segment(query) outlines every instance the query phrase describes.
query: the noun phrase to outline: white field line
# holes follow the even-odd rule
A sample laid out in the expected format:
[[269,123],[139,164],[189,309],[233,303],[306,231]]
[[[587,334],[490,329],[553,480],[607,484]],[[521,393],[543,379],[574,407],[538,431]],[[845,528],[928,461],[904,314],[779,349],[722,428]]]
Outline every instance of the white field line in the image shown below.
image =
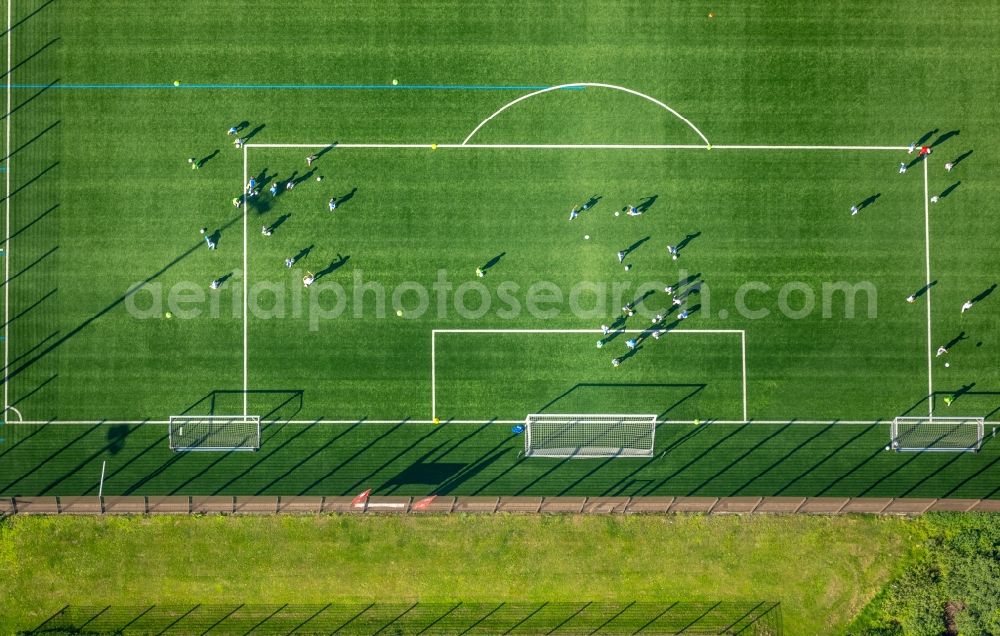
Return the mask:
[[929,417],[933,416],[934,406],[933,376],[932,367],[933,362],[932,351],[931,306],[931,290],[929,286],[931,282],[930,255],[930,233],[928,187],[928,156],[924,156],[923,167],[923,178],[924,186],[923,191],[925,226],[925,241],[926,277],[925,284],[927,323],[927,347],[928,369],[928,399]]
[[[891,425],[892,417],[878,420],[841,420],[837,419],[821,420],[701,420],[703,425],[749,425],[753,424],[772,425]],[[389,420],[359,419],[291,420],[278,422],[279,424],[300,425],[405,425],[409,424],[426,425],[435,423],[432,419],[401,419],[387,419]],[[88,426],[121,424],[130,425],[169,425],[169,420],[107,420],[70,420],[28,421],[15,423],[30,426],[59,426],[84,425]],[[470,425],[486,425],[490,424],[505,425],[524,424],[523,419],[450,419],[442,422],[441,425],[449,424]],[[657,424],[676,425],[691,425],[693,420],[657,420]],[[985,420],[985,422],[996,422],[1000,420]]]
[[744,421],[748,420],[747,389],[747,367],[746,344],[746,335],[745,331],[741,330],[741,336],[742,378],[743,408],[743,417]]
[[472,137],[484,126],[507,109],[521,102],[538,95],[561,89],[576,87],[591,87],[612,89],[640,97],[662,108],[679,119],[695,132],[708,146],[712,146],[708,139],[697,126],[668,105],[648,95],[632,89],[613,84],[586,82],[578,82],[553,86],[534,91],[510,101],[481,122],[467,135],[462,144],[467,144]]
[[248,416],[248,290],[248,206],[245,190],[248,179],[248,151],[246,145],[243,145],[243,179],[240,190],[244,192],[242,204],[243,212],[243,314],[243,417]]
[[[706,150],[706,145],[682,144],[463,144],[426,142],[428,143],[337,143],[333,149],[434,149],[510,149],[631,150]],[[729,150],[800,150],[823,151],[891,151],[908,150],[907,146],[862,146],[812,145],[713,145],[710,149]],[[252,148],[286,148],[321,149],[330,146],[328,142],[322,143],[252,143],[245,146]]]
[[[431,382],[431,408],[432,419],[437,418],[436,409],[436,334],[440,333],[463,334],[590,334],[603,334],[603,330],[597,329],[508,329],[504,328],[464,329],[432,329]],[[675,334],[739,334],[741,342],[741,373],[743,421],[747,421],[747,392],[745,330],[735,329],[675,329],[664,332],[664,336]],[[648,333],[650,329],[622,329],[612,332],[616,333],[635,334]]]
[[432,394],[431,398],[432,402],[431,407],[431,413],[432,419],[436,417],[436,335],[437,331],[432,329],[431,336],[431,390]]
[[[10,204],[10,176],[11,120],[12,92],[11,88],[12,78],[12,30],[12,8],[13,0],[7,0],[7,69],[6,94],[5,151],[5,218],[4,265],[4,328],[3,332],[4,368],[9,370],[9,330],[10,248],[11,225]],[[4,418],[9,404],[9,389],[10,379],[4,382]]]

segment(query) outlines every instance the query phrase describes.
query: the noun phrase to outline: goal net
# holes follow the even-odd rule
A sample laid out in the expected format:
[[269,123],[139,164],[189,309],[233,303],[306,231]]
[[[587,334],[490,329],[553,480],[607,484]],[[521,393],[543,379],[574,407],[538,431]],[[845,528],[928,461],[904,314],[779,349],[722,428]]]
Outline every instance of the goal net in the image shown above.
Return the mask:
[[609,457],[646,457],[653,455],[656,415],[612,414],[586,414],[578,415],[556,414],[533,414],[527,416],[525,423],[525,457],[586,458]]
[[940,452],[975,452],[979,450],[984,438],[984,418],[918,417],[896,417],[891,426],[890,444],[887,450],[904,451]]
[[168,436],[170,449],[176,451],[257,451],[260,447],[260,416],[221,416],[217,415],[203,416],[170,416]]

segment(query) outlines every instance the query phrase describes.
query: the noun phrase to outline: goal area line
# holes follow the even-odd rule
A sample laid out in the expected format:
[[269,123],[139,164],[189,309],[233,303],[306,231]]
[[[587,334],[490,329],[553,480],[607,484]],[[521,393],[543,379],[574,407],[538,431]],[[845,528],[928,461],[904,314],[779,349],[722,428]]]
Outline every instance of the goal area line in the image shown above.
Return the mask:
[[[508,329],[498,328],[470,329],[454,328],[450,329],[431,329],[431,407],[432,423],[437,421],[437,383],[436,342],[439,334],[530,334],[536,335],[569,334],[605,334],[601,329],[522,329],[512,328]],[[679,334],[704,335],[740,335],[741,366],[741,395],[743,422],[748,421],[747,376],[746,331],[741,329],[672,329],[664,332],[663,337]],[[647,333],[649,329],[620,329],[615,333],[632,334]]]

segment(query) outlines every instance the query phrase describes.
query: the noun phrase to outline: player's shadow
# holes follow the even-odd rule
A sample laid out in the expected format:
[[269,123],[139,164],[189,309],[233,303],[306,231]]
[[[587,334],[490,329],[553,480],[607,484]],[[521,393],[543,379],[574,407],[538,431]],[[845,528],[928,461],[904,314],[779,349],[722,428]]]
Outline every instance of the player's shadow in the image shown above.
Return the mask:
[[311,253],[315,246],[314,244],[309,246],[301,249],[293,258],[294,262],[297,263],[299,262]]
[[290,218],[290,214],[283,214],[274,220],[275,221],[269,226],[269,230],[273,233],[275,231],[284,223]]
[[646,197],[635,206],[636,210],[641,213],[644,213],[649,210],[658,198],[659,194],[655,194]]
[[876,193],[869,196],[858,203],[856,207],[860,211],[872,205],[881,197],[881,193]]
[[628,256],[648,241],[650,240],[651,236],[647,236],[635,242],[623,250],[622,249],[624,256]]
[[296,186],[312,178],[317,169],[313,168],[307,172],[300,176],[294,178],[290,179]]
[[935,280],[928,283],[918,290],[913,294],[914,300],[923,296],[934,286],[939,282]]
[[960,155],[950,162],[953,168],[958,166],[961,162],[968,158],[974,151],[970,149]]
[[968,336],[966,336],[965,331],[961,331],[960,333],[944,345],[945,349],[951,350],[953,346],[957,345],[959,343],[964,340],[968,340]]
[[211,153],[203,157],[196,162],[197,167],[200,168],[204,167],[207,163],[213,159],[220,153],[220,149],[216,149]]
[[498,254],[485,263],[480,267],[481,272],[484,274],[499,263],[502,258],[506,255],[505,251]]
[[336,147],[339,142],[336,141],[321,149],[315,153],[315,161],[322,157]]
[[960,135],[960,130],[956,129],[944,133],[939,136],[930,146],[932,148],[936,147],[951,138]]
[[701,230],[696,232],[687,234],[675,247],[678,253],[688,246],[692,241],[701,235]]
[[221,229],[215,229],[212,233],[207,235],[207,240],[216,245],[216,249],[218,247],[221,239],[222,234]]
[[600,195],[595,194],[590,196],[588,200],[582,204],[581,209],[583,210],[587,210],[595,206],[603,197]]
[[252,130],[242,137],[244,144],[250,140],[261,132],[267,125],[262,123],[257,126]]
[[923,146],[930,138],[939,132],[938,127],[923,134],[914,144],[918,147]]
[[328,266],[316,273],[315,278],[318,280],[336,271],[345,265],[350,258],[350,255],[343,255],[337,254],[338,258],[330,263]]
[[229,272],[224,275],[216,280],[218,287],[220,287],[233,276],[233,272]]
[[997,283],[993,283],[990,287],[981,292],[977,295],[971,299],[973,303],[977,303],[983,300],[992,294],[997,287]]
[[356,186],[351,191],[339,197],[333,197],[334,201],[338,207],[341,206],[352,199],[355,195],[358,189]]
[[958,188],[962,181],[958,181],[945,188],[938,196],[941,200],[949,196],[954,190]]

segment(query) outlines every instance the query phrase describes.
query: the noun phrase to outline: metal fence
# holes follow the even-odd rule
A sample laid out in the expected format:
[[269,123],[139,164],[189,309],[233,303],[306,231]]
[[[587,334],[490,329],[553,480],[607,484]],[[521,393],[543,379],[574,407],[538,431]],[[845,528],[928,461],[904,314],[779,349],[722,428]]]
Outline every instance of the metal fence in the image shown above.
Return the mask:
[[379,514],[504,513],[626,514],[689,513],[716,514],[845,514],[852,513],[914,515],[935,511],[962,512],[1000,512],[1000,500],[980,499],[794,497],[450,497],[372,496],[361,502],[352,497],[336,496],[83,496],[70,497],[48,496],[44,497],[0,497],[0,515],[21,514],[80,514],[99,515],[132,514],[313,514],[320,513]]

